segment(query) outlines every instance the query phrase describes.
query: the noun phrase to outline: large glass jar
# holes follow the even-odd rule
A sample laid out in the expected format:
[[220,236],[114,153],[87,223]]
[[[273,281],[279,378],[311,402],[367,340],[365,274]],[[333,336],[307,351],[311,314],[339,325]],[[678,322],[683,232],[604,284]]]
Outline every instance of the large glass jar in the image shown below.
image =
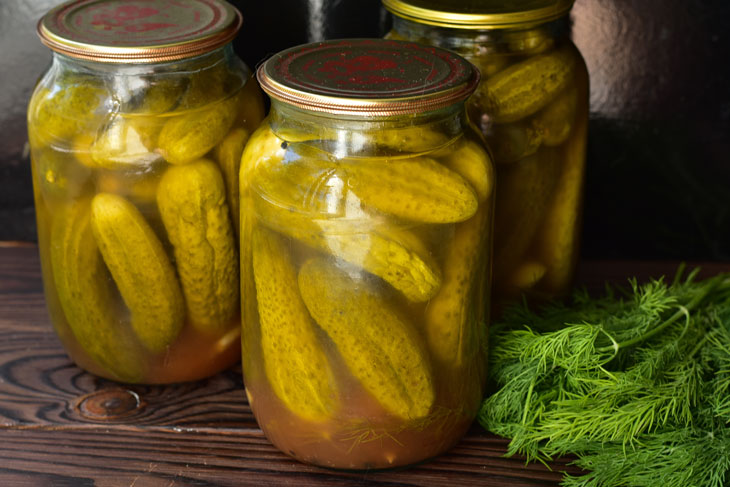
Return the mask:
[[493,304],[497,306],[523,294],[534,301],[563,296],[571,286],[578,258],[588,114],[588,73],[583,59],[569,37],[569,12],[574,0],[484,0],[455,3],[442,0],[382,0],[393,16],[393,28],[387,37],[416,41],[453,50],[477,65],[482,75],[480,86],[468,102],[469,114],[484,134],[493,152],[497,176],[497,197],[495,213]]
[[242,232],[253,237],[241,241],[243,324],[243,372],[249,401],[261,428],[279,449],[305,462],[343,469],[378,469],[411,464],[445,451],[461,437],[476,415],[484,390],[486,317],[493,200],[493,167],[478,131],[468,121],[463,102],[475,89],[478,75],[470,63],[448,51],[392,40],[340,40],[294,47],[271,58],[258,70],[259,82],[272,99],[272,111],[248,143],[240,165]]
[[205,0],[75,1],[52,9],[38,24],[40,39],[54,51],[52,64],[39,81],[29,103],[28,122],[39,244],[45,292],[52,322],[67,352],[79,366],[97,375],[119,381],[135,383],[163,383],[192,380],[209,376],[235,363],[240,355],[240,313],[237,230],[238,212],[238,168],[244,143],[264,116],[263,99],[253,75],[234,54],[229,44],[241,26],[241,14],[225,2]]

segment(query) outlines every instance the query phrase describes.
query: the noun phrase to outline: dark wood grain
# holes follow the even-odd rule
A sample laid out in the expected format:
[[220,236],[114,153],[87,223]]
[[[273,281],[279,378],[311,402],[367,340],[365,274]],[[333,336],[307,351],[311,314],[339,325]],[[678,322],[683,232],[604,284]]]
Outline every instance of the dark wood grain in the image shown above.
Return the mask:
[[[212,485],[373,486],[557,486],[564,470],[579,473],[564,460],[552,464],[553,471],[540,464],[525,465],[521,458],[504,458],[507,441],[486,433],[475,425],[465,438],[447,454],[402,471],[354,473],[336,472],[300,463],[275,450],[258,427],[245,398],[240,370],[235,368],[204,381],[167,386],[133,386],[118,384],[89,375],[71,364],[53,332],[46,313],[36,247],[30,246],[0,245],[0,486],[207,486]],[[674,272],[676,262],[638,263],[595,262],[582,264],[580,277],[589,287],[598,288],[605,278],[621,282],[629,275],[652,276]],[[705,273],[730,270],[730,265],[707,264]]]

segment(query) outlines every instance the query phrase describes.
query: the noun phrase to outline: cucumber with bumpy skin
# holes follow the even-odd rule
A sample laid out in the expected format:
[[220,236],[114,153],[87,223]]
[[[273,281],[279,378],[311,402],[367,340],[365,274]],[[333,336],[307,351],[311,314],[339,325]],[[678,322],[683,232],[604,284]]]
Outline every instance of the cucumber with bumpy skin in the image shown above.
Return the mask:
[[239,280],[238,257],[223,179],[217,165],[210,160],[202,159],[193,163],[170,167],[162,177],[157,189],[157,203],[163,223],[174,249],[175,260],[186,304],[188,318],[198,330],[209,333],[223,333],[230,327],[239,309]]
[[564,48],[547,53],[533,56],[519,63],[510,66],[490,77],[482,85],[476,95],[478,101],[495,122],[502,123],[517,121],[535,113],[554,99],[569,83],[574,73],[577,56],[572,52]]
[[163,352],[177,337],[183,325],[185,310],[182,294],[174,269],[167,256],[162,244],[137,208],[123,197],[109,193],[99,193],[93,198],[91,206],[91,223],[94,236],[107,266],[131,315],[131,325],[141,343],[149,350],[156,353]]
[[109,373],[113,379],[128,382],[138,382],[143,379],[145,371],[145,361],[140,347],[130,327],[118,320],[118,311],[115,306],[111,279],[102,259],[92,232],[90,202],[87,198],[75,202],[64,208],[54,216],[51,231],[50,257],[57,294],[69,326],[76,340],[90,358]]
[[235,101],[237,98],[222,101],[198,110],[192,111],[170,118],[163,126],[158,138],[158,151],[169,163],[179,165],[189,163],[204,156],[220,142],[228,132],[235,120],[237,114]]
[[227,195],[227,201],[230,208],[232,218],[237,235],[240,235],[239,230],[239,209],[240,205],[239,190],[239,176],[241,157],[248,139],[251,134],[245,129],[241,127],[237,127],[232,130],[214,150],[215,156],[222,173],[226,185]]
[[332,370],[315,330],[315,326],[299,294],[296,270],[291,260],[285,239],[269,230],[259,227],[253,233],[253,266],[260,323],[261,347],[266,375],[272,390],[291,411],[303,418],[314,421],[321,421],[330,417],[338,402]]
[[428,416],[435,399],[433,380],[429,362],[420,338],[412,324],[399,314],[386,296],[365,276],[349,273],[323,258],[313,258],[303,264],[299,273],[299,288],[304,302],[313,318],[332,340],[350,372],[361,384],[384,408],[397,417],[409,420],[415,420]]

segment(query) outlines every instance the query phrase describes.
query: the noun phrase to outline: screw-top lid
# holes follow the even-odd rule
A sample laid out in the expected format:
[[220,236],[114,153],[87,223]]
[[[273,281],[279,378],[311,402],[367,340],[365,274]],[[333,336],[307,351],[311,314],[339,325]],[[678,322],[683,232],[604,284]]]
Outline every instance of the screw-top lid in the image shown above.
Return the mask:
[[76,58],[112,63],[149,63],[169,61],[192,57],[209,52],[226,44],[234,38],[243,22],[239,11],[223,0],[75,0],[58,6],[51,10],[39,21],[37,30],[42,42],[54,51]]
[[479,72],[465,59],[447,50],[410,42],[379,39],[347,39],[326,41],[299,46],[282,51],[269,59],[258,69],[257,76],[262,88],[273,98],[304,109],[335,114],[382,117],[420,113],[445,107],[465,100],[477,87]]
[[449,0],[382,0],[384,7],[395,15],[415,22],[444,27],[467,29],[497,29],[504,28],[525,27],[551,21],[561,17],[567,13],[572,7],[574,0],[463,0],[456,2]]

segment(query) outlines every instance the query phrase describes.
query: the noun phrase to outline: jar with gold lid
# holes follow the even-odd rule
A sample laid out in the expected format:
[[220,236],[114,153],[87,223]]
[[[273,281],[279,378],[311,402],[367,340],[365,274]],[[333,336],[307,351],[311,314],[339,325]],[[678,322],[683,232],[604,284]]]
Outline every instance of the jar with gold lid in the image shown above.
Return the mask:
[[54,51],[52,63],[35,87],[27,112],[39,242],[45,292],[52,323],[69,355],[80,366],[97,375],[119,381],[135,383],[165,383],[200,379],[230,366],[240,358],[240,312],[238,260],[238,168],[244,144],[263,117],[263,99],[252,73],[232,51],[231,44],[243,21],[238,10],[220,0],[77,0],[60,5],[47,13],[37,25],[41,41]]
[[497,196],[495,216],[493,292],[496,306],[524,294],[535,301],[566,295],[572,283],[578,256],[588,117],[588,75],[583,59],[569,37],[569,13],[574,0],[519,0],[508,2],[497,0],[471,0],[457,3],[441,0],[383,0],[383,4],[393,15],[393,27],[387,38],[405,39],[448,48],[462,55],[478,66],[482,75],[481,84],[468,103],[469,114],[485,135],[494,156],[497,178]]
[[259,82],[272,101],[272,111],[248,142],[240,165],[242,233],[253,237],[241,240],[243,372],[249,401],[261,428],[279,449],[303,461],[340,469],[377,469],[408,465],[439,454],[458,441],[474,419],[484,393],[486,316],[493,199],[493,167],[482,139],[465,114],[464,102],[477,86],[478,74],[471,64],[449,51],[412,43],[371,39],[330,41],[295,47],[277,54],[258,69]]

